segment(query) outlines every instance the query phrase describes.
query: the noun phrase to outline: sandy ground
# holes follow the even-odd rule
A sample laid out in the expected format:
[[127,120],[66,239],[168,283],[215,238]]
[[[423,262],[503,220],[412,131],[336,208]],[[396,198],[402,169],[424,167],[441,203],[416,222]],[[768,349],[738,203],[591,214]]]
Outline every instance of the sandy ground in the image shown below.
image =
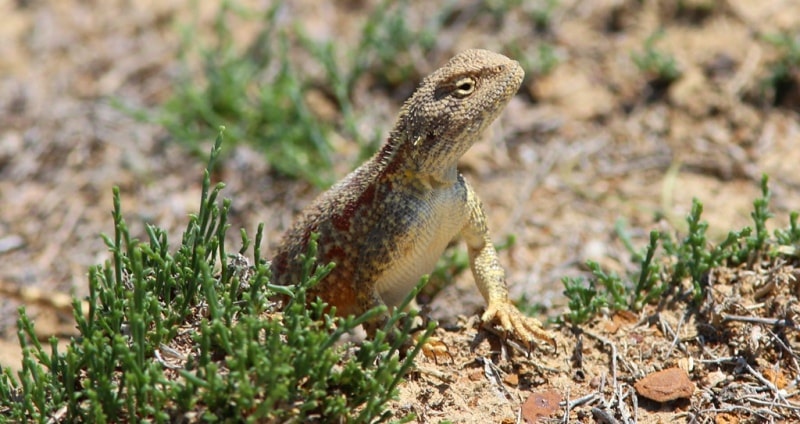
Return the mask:
[[[496,241],[514,233],[518,243],[502,254],[515,297],[523,296],[540,305],[547,317],[559,316],[565,307],[561,277],[583,275],[587,258],[620,273],[631,268],[630,259],[613,228],[622,221],[640,247],[652,228],[680,232],[694,197],[702,201],[713,239],[751,223],[750,213],[762,173],[770,176],[775,228],[787,225],[788,211],[800,209],[798,80],[776,96],[763,86],[781,51],[764,38],[781,31],[797,35],[800,25],[800,2],[743,0],[667,2],[605,1],[562,1],[552,10],[550,27],[534,29],[530,13],[546,2],[532,2],[500,16],[486,12],[484,2],[461,1],[447,19],[430,52],[410,52],[402,59],[423,76],[463,48],[482,47],[531,60],[542,43],[552,45],[559,64],[548,74],[529,74],[521,91],[482,142],[465,155],[462,169],[484,200]],[[120,186],[127,222],[143,239],[145,222],[165,228],[174,242],[197,204],[203,164],[167,137],[160,127],[135,121],[112,103],[149,110],[169,97],[172,79],[177,73],[178,26],[194,17],[190,2],[175,0],[161,2],[87,1],[66,0],[59,2],[0,2],[0,284],[44,291],[86,294],[86,268],[108,258],[99,233],[111,233],[111,187]],[[503,375],[518,375],[518,380],[492,379],[486,351],[470,352],[471,327],[458,317],[472,315],[483,305],[469,275],[462,275],[433,301],[433,314],[453,333],[454,363],[426,365],[460,377],[450,381],[420,375],[406,383],[397,410],[413,410],[425,422],[449,418],[457,422],[513,422],[529,393],[558,393],[575,399],[595,390],[628,405],[632,397],[613,397],[646,373],[695,359],[694,367],[683,366],[699,387],[690,401],[633,407],[642,423],[670,417],[702,417],[706,423],[721,404],[713,377],[747,386],[755,377],[731,372],[733,367],[707,365],[711,355],[693,339],[676,354],[661,344],[672,340],[659,320],[684,323],[680,309],[650,309],[637,316],[609,316],[580,330],[597,335],[587,340],[563,328],[564,345],[558,353],[537,351],[532,360],[501,361]],[[298,211],[320,191],[316,187],[275,177],[258,153],[239,147],[217,176],[228,184],[224,195],[233,198],[232,224],[254,232],[258,222],[266,223],[268,251]],[[304,23],[315,40],[333,39],[337,45],[354,45],[359,28],[376,1],[357,1],[328,6],[299,0],[283,7],[282,20]],[[353,97],[362,128],[387,132],[412,82],[396,88],[360,84]],[[642,52],[647,38],[660,28],[665,30],[656,47],[674,56],[683,75],[664,90],[630,60],[632,52]],[[19,367],[15,323],[19,299],[0,299],[0,365]],[[73,335],[69,313],[29,304],[43,334]],[[755,352],[754,371],[776,368],[795,385],[798,365]],[[353,168],[356,147],[338,137],[337,176]],[[419,29],[436,10],[420,3],[408,9],[408,26]],[[731,417],[757,421],[776,418],[733,407]],[[737,291],[743,283],[736,275],[750,270],[733,270],[719,283]],[[610,369],[608,347],[617,342],[623,369]],[[215,7],[208,2],[198,14],[201,22],[209,22]],[[569,358],[584,351],[583,367]],[[572,418],[590,420],[586,407]],[[694,321],[714,318],[708,313],[691,317]],[[797,349],[796,331],[786,341]],[[798,419],[789,409],[771,409]],[[240,36],[251,34],[243,25]]]

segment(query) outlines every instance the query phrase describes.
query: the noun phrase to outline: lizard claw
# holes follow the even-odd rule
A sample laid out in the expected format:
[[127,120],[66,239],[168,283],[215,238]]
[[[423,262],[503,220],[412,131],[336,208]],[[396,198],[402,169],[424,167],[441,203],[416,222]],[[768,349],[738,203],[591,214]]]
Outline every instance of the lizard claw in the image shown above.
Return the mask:
[[437,337],[429,337],[423,346],[421,351],[424,356],[438,364],[440,360],[448,359],[452,362],[454,362],[453,356],[450,354],[448,346],[442,340]]
[[510,335],[519,341],[526,343],[530,346],[536,340],[544,341],[556,349],[557,345],[555,337],[549,332],[544,329],[542,325],[537,319],[523,315],[510,301],[491,302],[481,318],[484,324],[494,322],[498,322],[505,333]]

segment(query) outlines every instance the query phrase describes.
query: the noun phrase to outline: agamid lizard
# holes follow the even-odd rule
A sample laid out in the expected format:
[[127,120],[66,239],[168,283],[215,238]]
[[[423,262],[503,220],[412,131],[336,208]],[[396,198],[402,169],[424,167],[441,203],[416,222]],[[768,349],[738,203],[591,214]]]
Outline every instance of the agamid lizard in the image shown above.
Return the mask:
[[[310,292],[336,307],[338,315],[360,314],[377,305],[396,306],[410,292],[424,274],[430,273],[450,241],[459,236],[466,242],[473,277],[488,307],[481,317],[484,323],[497,323],[509,335],[529,345],[536,339],[553,344],[554,339],[537,320],[524,316],[509,300],[504,271],[490,237],[483,205],[472,188],[457,170],[457,161],[481,136],[519,89],[524,73],[518,62],[487,50],[467,50],[457,55],[426,78],[403,106],[386,143],[373,157],[316,199],[285,234],[272,261],[273,280],[280,285],[295,284],[300,278],[302,267],[301,255],[306,253],[311,234],[319,233],[318,263],[335,262],[335,268]],[[369,336],[388,319],[386,314],[364,325]]]

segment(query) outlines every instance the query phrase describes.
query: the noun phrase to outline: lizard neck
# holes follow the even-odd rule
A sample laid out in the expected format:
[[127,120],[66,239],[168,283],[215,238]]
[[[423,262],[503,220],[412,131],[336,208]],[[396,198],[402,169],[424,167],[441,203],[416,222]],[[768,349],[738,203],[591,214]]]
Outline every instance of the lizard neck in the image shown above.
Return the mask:
[[[432,155],[430,150],[421,149],[420,142],[415,144],[413,140],[406,140],[394,132],[388,141],[374,157],[381,175],[390,179],[401,179],[405,181],[421,185],[429,189],[439,188],[455,184],[458,179],[457,161],[460,155]],[[445,140],[438,140],[438,142],[447,145],[452,143]]]

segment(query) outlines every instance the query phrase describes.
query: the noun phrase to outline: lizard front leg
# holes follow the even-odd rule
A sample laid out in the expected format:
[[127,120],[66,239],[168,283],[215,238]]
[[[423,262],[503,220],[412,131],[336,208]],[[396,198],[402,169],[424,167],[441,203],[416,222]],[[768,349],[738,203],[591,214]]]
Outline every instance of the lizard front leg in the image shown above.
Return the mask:
[[469,217],[466,225],[461,233],[467,244],[471,269],[477,286],[487,303],[487,308],[481,318],[484,323],[498,322],[505,332],[523,343],[530,344],[536,339],[544,341],[555,347],[555,338],[543,328],[541,323],[536,319],[523,315],[509,299],[504,270],[500,264],[496,250],[491,241],[482,204],[480,200],[469,185],[465,183],[467,190],[467,207],[469,211]]

